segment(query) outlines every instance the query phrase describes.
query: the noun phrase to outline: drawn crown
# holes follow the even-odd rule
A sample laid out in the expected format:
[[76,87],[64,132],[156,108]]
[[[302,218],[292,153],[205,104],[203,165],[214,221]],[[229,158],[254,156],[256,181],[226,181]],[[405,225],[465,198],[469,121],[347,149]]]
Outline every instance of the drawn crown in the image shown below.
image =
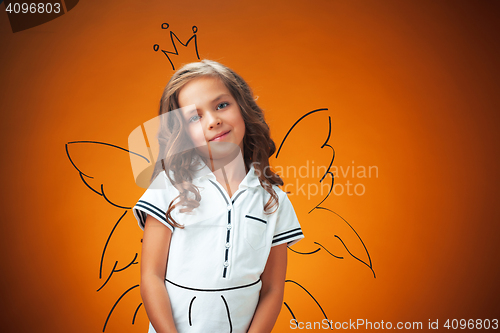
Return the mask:
[[[180,43],[183,47],[188,47],[193,40],[197,59],[200,59],[198,51],[197,42],[197,34],[198,30],[197,26],[192,26],[193,35],[184,43],[181,41],[173,31],[170,31],[170,37],[171,41],[174,51],[167,51],[162,49],[161,50],[167,58],[173,70],[178,66],[174,65],[173,59],[175,60],[179,54],[177,47],[177,43]],[[165,30],[169,29],[169,23],[162,23],[161,29]],[[160,44],[154,44],[153,49],[156,53],[160,48]]]

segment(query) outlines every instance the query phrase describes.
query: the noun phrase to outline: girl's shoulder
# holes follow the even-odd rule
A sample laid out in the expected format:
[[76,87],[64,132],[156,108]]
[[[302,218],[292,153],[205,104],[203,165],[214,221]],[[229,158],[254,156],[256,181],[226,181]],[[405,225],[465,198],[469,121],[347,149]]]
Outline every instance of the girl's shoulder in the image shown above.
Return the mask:
[[272,185],[272,187],[275,192],[280,198],[286,196],[287,196],[286,192],[283,191],[280,186],[276,185]]
[[[282,190],[278,185],[272,185],[272,188],[277,195],[278,197],[279,202],[280,202],[286,198],[288,197],[287,193]],[[260,186],[257,186],[258,190],[265,198],[267,200],[269,199],[270,195],[262,185],[258,185]]]

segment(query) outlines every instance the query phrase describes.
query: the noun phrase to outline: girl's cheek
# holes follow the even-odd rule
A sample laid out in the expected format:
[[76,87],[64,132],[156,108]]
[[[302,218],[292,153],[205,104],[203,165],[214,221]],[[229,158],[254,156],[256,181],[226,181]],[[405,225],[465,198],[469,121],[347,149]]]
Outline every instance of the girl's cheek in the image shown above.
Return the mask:
[[206,140],[203,132],[200,127],[199,129],[194,129],[190,131],[190,136],[192,140],[194,145],[197,147],[202,145],[206,145]]

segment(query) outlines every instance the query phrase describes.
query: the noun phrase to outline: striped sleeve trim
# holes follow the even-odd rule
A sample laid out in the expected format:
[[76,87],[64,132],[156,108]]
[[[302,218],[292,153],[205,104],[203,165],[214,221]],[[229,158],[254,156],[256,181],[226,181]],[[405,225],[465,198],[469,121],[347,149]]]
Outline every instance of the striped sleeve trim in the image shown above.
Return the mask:
[[289,243],[296,241],[304,237],[301,228],[297,228],[284,232],[280,233],[274,236],[272,241],[272,245],[276,245],[281,244],[286,242]]
[[133,208],[139,220],[140,224],[143,230],[145,225],[147,214],[151,215],[171,229],[173,232],[173,228],[167,221],[166,216],[166,212],[154,205],[148,202],[141,200],[139,200],[137,204]]

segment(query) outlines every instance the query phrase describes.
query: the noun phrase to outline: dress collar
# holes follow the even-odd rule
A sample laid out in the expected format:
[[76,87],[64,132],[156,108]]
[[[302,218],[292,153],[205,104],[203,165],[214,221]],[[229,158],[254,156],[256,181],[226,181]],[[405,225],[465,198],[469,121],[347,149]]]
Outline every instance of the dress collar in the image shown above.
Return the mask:
[[250,170],[242,181],[239,186],[239,188],[257,187],[261,185],[255,169],[253,164],[251,164]]
[[[252,163],[250,169],[241,182],[238,188],[244,188],[255,187],[260,186],[260,182],[253,164]],[[209,179],[215,181],[216,177],[207,165],[200,158],[196,163],[198,164],[198,168],[194,175],[193,174],[194,179],[200,179],[198,180]]]

